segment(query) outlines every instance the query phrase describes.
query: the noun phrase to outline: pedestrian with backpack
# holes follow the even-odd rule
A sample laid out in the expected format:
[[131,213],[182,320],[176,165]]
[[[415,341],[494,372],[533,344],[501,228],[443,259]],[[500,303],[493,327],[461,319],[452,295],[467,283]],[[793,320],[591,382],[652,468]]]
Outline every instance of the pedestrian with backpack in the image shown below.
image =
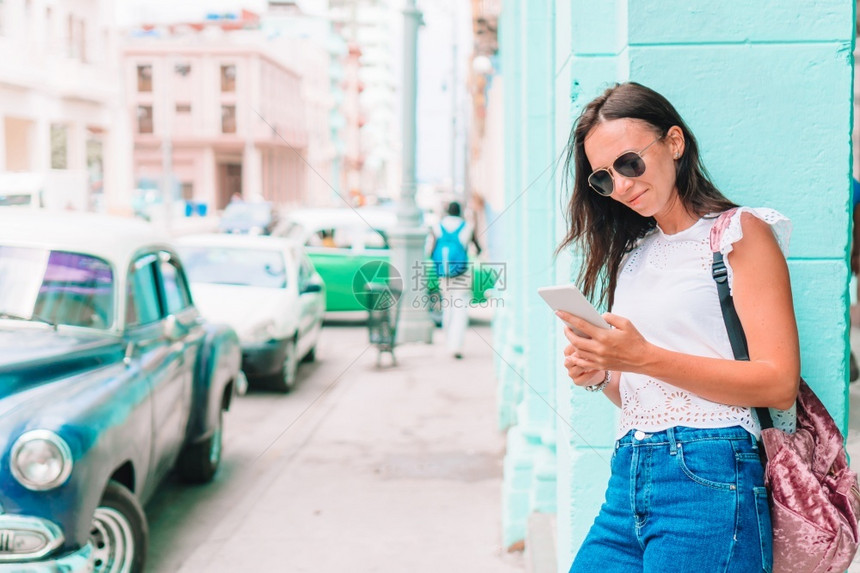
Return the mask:
[[446,348],[457,359],[461,359],[465,335],[468,324],[468,310],[472,295],[472,279],[473,275],[468,255],[468,249],[471,244],[475,245],[477,255],[483,251],[475,238],[473,226],[461,216],[461,205],[454,200],[448,206],[447,211],[448,215],[442,218],[439,223],[432,227],[430,251],[442,296],[442,307],[443,311],[442,324],[446,339]]

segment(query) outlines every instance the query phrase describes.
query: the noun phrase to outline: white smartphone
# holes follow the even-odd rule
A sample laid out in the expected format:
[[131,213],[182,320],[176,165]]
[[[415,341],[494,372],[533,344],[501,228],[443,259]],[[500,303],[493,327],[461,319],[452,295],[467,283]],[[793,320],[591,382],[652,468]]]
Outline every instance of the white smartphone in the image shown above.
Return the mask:
[[[573,283],[567,285],[551,286],[538,288],[538,293],[553,310],[560,310],[578,317],[600,328],[611,328],[598,311]],[[564,323],[580,336],[588,336],[566,323]]]

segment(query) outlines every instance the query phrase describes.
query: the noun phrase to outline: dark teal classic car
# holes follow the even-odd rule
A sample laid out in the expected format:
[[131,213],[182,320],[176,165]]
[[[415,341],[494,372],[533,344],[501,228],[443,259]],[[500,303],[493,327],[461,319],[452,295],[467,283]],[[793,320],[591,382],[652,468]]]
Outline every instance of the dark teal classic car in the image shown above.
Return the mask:
[[174,250],[148,225],[129,220],[94,216],[29,212],[0,208],[0,571],[143,572],[149,531],[142,507],[173,467],[187,481],[204,482],[213,479],[221,459],[223,412],[229,408],[235,385],[241,384],[239,339],[229,327],[204,323],[192,303],[182,266]]

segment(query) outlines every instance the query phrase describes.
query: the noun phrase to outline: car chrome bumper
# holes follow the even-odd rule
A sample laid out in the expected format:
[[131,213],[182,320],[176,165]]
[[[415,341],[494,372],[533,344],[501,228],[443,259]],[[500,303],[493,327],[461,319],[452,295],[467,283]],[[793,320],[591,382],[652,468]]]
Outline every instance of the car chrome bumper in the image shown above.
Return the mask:
[[288,339],[282,340],[273,340],[262,343],[250,344],[242,344],[242,369],[249,378],[272,375],[279,373],[283,367]]
[[88,543],[75,552],[60,556],[52,557],[37,561],[0,562],[0,573],[91,573],[94,569],[92,552],[94,548]]

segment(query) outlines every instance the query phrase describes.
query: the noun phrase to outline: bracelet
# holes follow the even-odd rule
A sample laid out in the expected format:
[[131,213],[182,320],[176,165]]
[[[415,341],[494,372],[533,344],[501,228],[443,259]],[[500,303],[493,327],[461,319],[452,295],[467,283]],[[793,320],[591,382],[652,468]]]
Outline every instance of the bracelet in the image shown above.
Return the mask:
[[604,378],[600,383],[584,387],[585,390],[591,392],[596,392],[603,391],[608,384],[611,380],[611,371],[607,370]]

